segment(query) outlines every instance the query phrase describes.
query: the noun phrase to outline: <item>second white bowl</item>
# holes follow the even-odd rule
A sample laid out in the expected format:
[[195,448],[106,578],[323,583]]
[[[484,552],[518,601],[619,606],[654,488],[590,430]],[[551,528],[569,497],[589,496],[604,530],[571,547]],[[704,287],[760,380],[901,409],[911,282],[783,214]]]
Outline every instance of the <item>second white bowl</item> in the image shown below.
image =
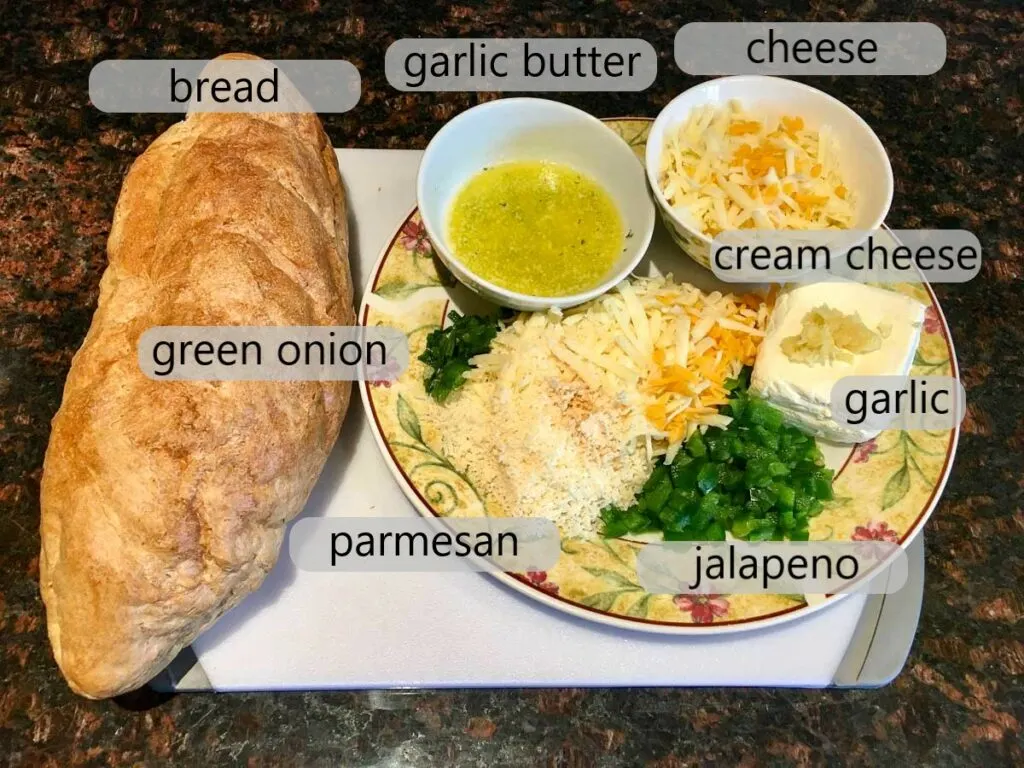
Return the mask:
[[893,194],[893,176],[889,158],[877,136],[864,120],[846,105],[824,92],[795,81],[770,76],[733,76],[707,81],[684,92],[669,103],[660,113],[651,127],[646,148],[646,166],[647,176],[664,223],[681,249],[697,262],[710,269],[711,238],[693,228],[668,202],[660,186],[660,162],[667,134],[681,125],[695,108],[710,104],[724,104],[733,99],[739,100],[746,109],[759,110],[778,115],[801,116],[809,127],[814,128],[827,124],[833,132],[841,154],[841,170],[846,185],[856,196],[856,217],[851,230],[874,230],[881,226],[890,208]]

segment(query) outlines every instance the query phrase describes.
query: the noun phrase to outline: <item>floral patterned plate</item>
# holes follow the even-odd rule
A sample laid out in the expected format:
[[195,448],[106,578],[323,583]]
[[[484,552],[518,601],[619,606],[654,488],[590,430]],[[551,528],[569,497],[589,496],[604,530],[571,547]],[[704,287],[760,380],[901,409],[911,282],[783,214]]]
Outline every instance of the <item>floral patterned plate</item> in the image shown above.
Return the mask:
[[[394,382],[360,382],[360,391],[375,437],[397,481],[418,512],[426,516],[478,516],[486,514],[488,500],[477,491],[472,477],[439,451],[441,431],[458,428],[423,390],[424,366],[417,361],[428,333],[442,323],[450,307],[465,313],[494,310],[455,281],[435,257],[415,209],[401,224],[375,266],[359,313],[361,324],[386,325],[403,329],[409,336],[411,366]],[[634,563],[640,543],[596,537],[564,539],[559,562],[547,572],[494,575],[507,585],[554,608],[597,622],[646,631],[680,634],[702,634],[758,628],[808,615],[844,596],[762,595],[652,595],[639,586]],[[812,540],[878,539],[906,544],[918,533],[934,508],[950,471],[959,430],[932,432],[890,430],[871,441],[852,447],[822,446],[828,462],[838,471],[834,484],[835,498],[811,524]],[[926,285],[894,286],[929,305],[913,374],[959,375],[948,328],[933,292]],[[641,273],[651,261],[662,271],[706,289],[725,288],[714,276],[685,257],[660,225]],[[609,126],[631,145],[642,161],[650,120],[629,118],[608,121]]]

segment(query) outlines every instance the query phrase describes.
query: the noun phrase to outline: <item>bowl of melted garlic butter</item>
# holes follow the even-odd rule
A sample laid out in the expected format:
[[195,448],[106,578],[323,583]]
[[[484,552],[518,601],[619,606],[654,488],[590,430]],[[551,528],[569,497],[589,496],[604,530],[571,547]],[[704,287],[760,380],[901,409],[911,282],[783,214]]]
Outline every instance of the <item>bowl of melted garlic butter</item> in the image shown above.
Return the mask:
[[529,311],[575,306],[597,297],[628,276],[645,254],[653,233],[655,209],[648,192],[643,165],[624,141],[594,116],[559,102],[528,97],[496,100],[471,108],[448,123],[431,141],[422,159],[417,182],[417,198],[421,217],[436,254],[459,281],[496,304]]

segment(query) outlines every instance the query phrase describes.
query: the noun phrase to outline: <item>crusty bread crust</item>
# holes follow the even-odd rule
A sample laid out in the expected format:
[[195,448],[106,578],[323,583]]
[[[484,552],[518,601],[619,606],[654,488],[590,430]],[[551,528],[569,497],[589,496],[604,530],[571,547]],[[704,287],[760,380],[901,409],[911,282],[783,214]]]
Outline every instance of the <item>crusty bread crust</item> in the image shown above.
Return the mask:
[[354,323],[345,203],[334,151],[315,114],[193,114],[161,135],[133,165],[122,187],[108,243],[109,265],[101,281],[99,304],[84,342],[73,361],[45,457],[41,494],[41,586],[55,658],[74,691],[92,698],[110,697],[143,686],[201,632],[258,587],[277,559],[286,523],[301,510],[337,437],[352,392],[349,382],[166,382],[150,380],[139,367],[136,346],[143,331],[158,325],[345,325]]

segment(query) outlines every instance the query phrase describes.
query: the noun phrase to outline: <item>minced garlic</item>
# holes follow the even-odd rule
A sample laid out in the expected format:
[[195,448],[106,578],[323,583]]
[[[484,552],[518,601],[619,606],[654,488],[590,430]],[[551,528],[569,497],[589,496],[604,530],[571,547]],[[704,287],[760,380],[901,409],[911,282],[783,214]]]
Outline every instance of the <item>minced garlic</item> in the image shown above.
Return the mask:
[[825,365],[835,361],[852,362],[855,354],[864,354],[878,350],[891,329],[880,324],[878,331],[873,331],[863,322],[858,314],[847,314],[823,304],[804,314],[800,334],[783,339],[781,346],[783,353],[793,362],[811,365]]

